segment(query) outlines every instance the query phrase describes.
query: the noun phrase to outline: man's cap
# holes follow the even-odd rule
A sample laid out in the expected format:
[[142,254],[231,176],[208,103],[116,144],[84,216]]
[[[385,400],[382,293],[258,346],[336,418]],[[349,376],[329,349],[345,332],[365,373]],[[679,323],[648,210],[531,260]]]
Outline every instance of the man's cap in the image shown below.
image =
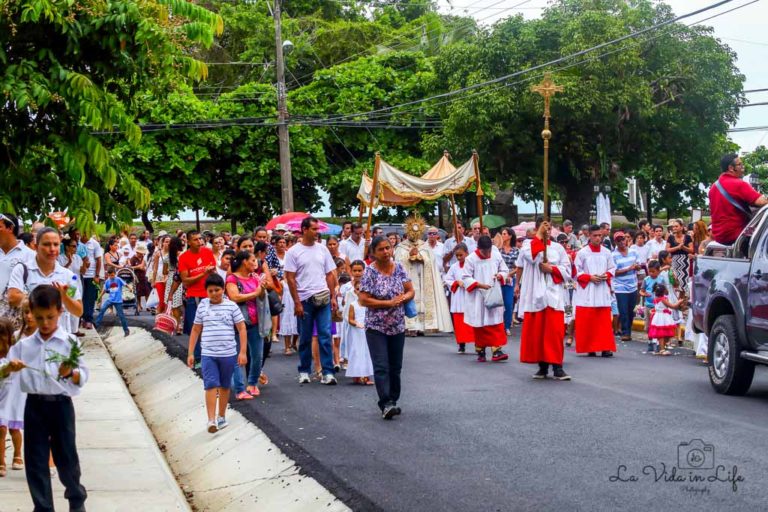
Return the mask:
[[614,240],[618,239],[622,238],[621,239],[625,238],[626,234],[622,231],[616,231],[618,232],[614,233],[613,238]]

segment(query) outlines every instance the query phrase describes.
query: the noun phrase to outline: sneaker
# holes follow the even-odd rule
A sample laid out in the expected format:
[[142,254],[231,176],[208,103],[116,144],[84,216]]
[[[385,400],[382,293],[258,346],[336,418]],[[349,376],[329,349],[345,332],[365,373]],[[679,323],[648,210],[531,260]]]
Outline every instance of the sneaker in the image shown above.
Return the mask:
[[396,411],[397,408],[393,405],[389,405],[385,406],[382,412],[382,418],[386,420],[390,420],[391,419],[397,414]]
[[124,336],[127,337],[130,335],[130,331],[129,330],[125,330],[124,332]]
[[458,349],[458,353],[461,354],[465,354],[466,352],[466,344],[464,343],[460,343]]
[[400,407],[399,406],[395,406],[394,409],[394,415],[400,415],[402,412]]
[[655,350],[654,344],[652,343],[648,343],[647,348],[646,354],[647,353],[653,353]]
[[194,370],[198,370],[201,369],[202,366],[201,362],[197,361],[199,362],[195,362],[194,366]]
[[328,374],[327,374],[322,377],[321,383],[325,385],[336,385],[337,381],[334,375]]
[[254,398],[251,394],[246,391],[242,391],[236,395],[236,400],[240,401],[243,400],[251,400]]
[[511,329],[507,329],[506,328],[505,333],[507,336],[511,336],[512,334]]
[[220,430],[224,429],[228,426],[228,422],[225,417],[218,417],[216,420],[217,429]]
[[218,429],[217,423],[216,420],[209,420],[207,426],[207,431],[210,433],[216,433]]
[[299,384],[307,384],[311,382],[309,374],[310,373],[302,372],[300,373],[299,374]]
[[492,353],[492,361],[494,362],[498,362],[502,361],[507,360],[509,356],[500,349]]
[[555,368],[553,372],[553,376],[555,380],[564,381],[570,381],[571,377],[561,368]]
[[485,352],[484,350],[481,352],[477,352],[477,362],[481,362],[483,363],[487,361]]
[[335,364],[337,365],[334,365],[334,372],[338,373],[339,372],[341,371],[341,366],[339,364]]
[[531,377],[536,380],[540,380],[547,379],[548,377],[548,368],[541,368]]
[[602,357],[607,358],[612,357],[614,356],[613,352],[609,351],[603,351],[601,355]]
[[588,355],[588,357],[597,357],[597,354],[594,352],[589,352]]

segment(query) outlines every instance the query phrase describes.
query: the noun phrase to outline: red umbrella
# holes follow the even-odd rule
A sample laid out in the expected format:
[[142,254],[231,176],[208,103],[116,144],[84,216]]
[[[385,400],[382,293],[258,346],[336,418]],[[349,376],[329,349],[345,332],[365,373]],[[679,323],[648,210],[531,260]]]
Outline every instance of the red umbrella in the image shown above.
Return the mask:
[[270,230],[274,230],[278,224],[286,224],[291,221],[296,220],[300,221],[305,218],[311,216],[307,213],[301,212],[289,212],[278,216],[270,220],[266,225],[266,229]]

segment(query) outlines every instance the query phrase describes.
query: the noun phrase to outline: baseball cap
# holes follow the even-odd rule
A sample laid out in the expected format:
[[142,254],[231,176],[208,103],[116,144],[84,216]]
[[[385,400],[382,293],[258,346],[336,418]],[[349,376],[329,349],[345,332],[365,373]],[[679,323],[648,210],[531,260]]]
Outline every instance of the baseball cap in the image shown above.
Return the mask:
[[618,232],[614,233],[613,238],[615,240],[620,238],[624,238],[626,236],[624,232],[622,231],[616,231]]

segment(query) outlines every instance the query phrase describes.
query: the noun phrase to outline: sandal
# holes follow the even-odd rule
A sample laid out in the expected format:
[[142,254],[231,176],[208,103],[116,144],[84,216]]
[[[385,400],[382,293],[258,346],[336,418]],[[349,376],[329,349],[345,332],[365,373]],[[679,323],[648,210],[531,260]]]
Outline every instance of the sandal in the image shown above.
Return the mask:
[[293,355],[294,354],[293,350],[289,348],[285,348],[284,351],[284,355],[289,356]]
[[663,350],[657,353],[657,354],[661,356],[668,356],[673,355],[671,354],[673,353],[668,350]]
[[12,470],[20,470],[24,469],[24,465],[23,460],[21,457],[14,457],[12,463]]
[[253,399],[253,395],[246,391],[242,391],[236,395],[236,400],[240,401],[245,400],[249,400]]
[[256,386],[247,386],[246,391],[253,397],[261,396],[260,395],[260,391],[258,387]]
[[267,385],[269,384],[269,380],[268,376],[264,373],[262,372],[259,377],[259,384],[263,386]]
[[364,384],[367,385],[375,385],[374,381],[370,378],[368,377],[364,377],[363,380]]

